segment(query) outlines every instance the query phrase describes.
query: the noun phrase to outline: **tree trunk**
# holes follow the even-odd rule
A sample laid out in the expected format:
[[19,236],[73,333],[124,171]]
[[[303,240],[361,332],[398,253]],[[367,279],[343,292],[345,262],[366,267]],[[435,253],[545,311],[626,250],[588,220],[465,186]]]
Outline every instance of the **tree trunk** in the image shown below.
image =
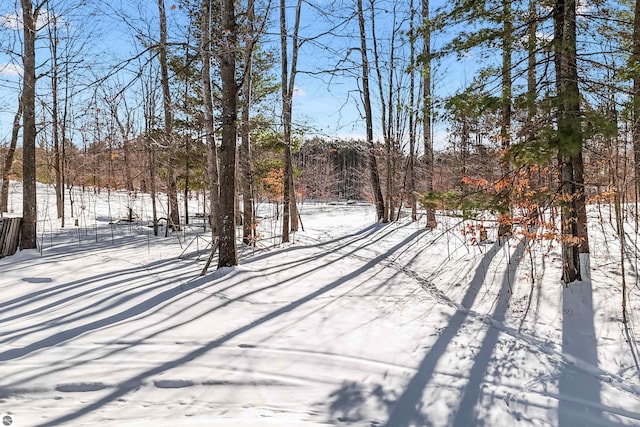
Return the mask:
[[222,86],[221,91],[222,100],[221,104],[222,114],[222,141],[220,151],[220,228],[218,268],[237,265],[237,254],[235,238],[235,176],[236,154],[237,99],[238,91],[236,80],[236,67],[237,29],[234,4],[234,0],[221,0],[221,34],[223,42],[219,52],[220,72]]
[[[501,138],[501,146],[503,153],[503,157],[501,161],[502,179],[507,179],[510,170],[509,163],[504,155],[511,144],[511,111],[512,103],[511,99],[512,95],[512,48],[513,18],[511,10],[511,0],[503,0],[503,30],[502,41],[503,45],[502,58],[502,95],[501,128],[500,132]],[[510,211],[510,191],[505,191],[498,202],[501,212],[499,220],[498,234],[499,238],[510,235],[512,231],[512,227]]]
[[161,75],[161,84],[163,95],[164,123],[164,128],[166,149],[168,154],[167,169],[167,194],[169,201],[169,224],[176,230],[180,230],[180,222],[175,173],[174,164],[173,118],[170,87],[169,82],[167,52],[167,39],[166,16],[164,4],[164,0],[158,0],[160,32],[160,47],[159,56]]
[[23,110],[22,103],[22,95],[21,93],[18,104],[18,109],[14,117],[10,144],[4,163],[2,175],[2,185],[0,199],[0,217],[3,212],[8,212],[9,179],[9,177],[13,162],[17,145],[18,135],[21,124]]
[[527,70],[527,107],[526,128],[527,142],[532,142],[535,137],[534,121],[536,114],[536,99],[537,95],[536,80],[536,68],[537,62],[536,58],[537,38],[537,31],[538,27],[537,22],[537,11],[536,7],[537,3],[535,0],[529,0],[529,22],[527,46],[527,59],[528,63]]
[[[251,154],[250,125],[249,121],[250,117],[250,109],[252,93],[252,75],[253,43],[247,43],[243,53],[245,66],[245,72],[242,90],[242,116],[241,118],[242,140],[240,148],[240,161],[242,177],[243,213],[243,243],[246,245],[255,244],[255,229],[256,225],[253,215],[254,204],[253,195],[253,180]],[[255,16],[253,0],[249,0],[247,8],[248,33],[247,35],[251,40],[254,36],[254,24]]]
[[36,186],[36,149],[35,90],[36,78],[35,55],[36,22],[38,11],[34,9],[30,0],[21,0],[23,16],[23,53],[22,57],[23,63],[23,90],[22,94],[23,116],[23,221],[21,233],[21,249],[35,249],[37,245],[37,209]]
[[562,279],[565,284],[588,277],[589,271],[581,271],[580,253],[587,254],[589,250],[587,231],[582,152],[582,136],[576,54],[576,0],[556,0],[553,13],[555,34],[554,45],[558,109],[558,158],[560,177],[560,189],[563,273]]
[[[415,64],[416,60],[415,49],[415,42],[412,38],[410,41],[410,59],[411,69],[410,73],[409,106],[409,154],[407,176],[407,190],[409,197],[409,203],[411,210],[411,221],[417,221],[417,203],[415,195],[416,187],[415,183],[416,179],[415,174],[415,154],[416,133],[415,108],[415,87],[416,69]],[[414,0],[411,0],[410,7],[410,34],[414,34],[414,23],[415,17]]]
[[[640,73],[634,71],[633,88],[633,96],[632,101],[633,107],[632,136],[634,156],[634,169],[635,191],[636,207],[640,196]],[[634,12],[634,22],[633,33],[631,66],[635,69],[640,65],[640,0],[636,0]],[[636,217],[638,216],[638,212],[636,212]]]
[[[371,14],[371,32],[374,60],[374,65],[377,78],[381,107],[381,123],[385,148],[385,164],[386,168],[385,185],[385,206],[382,221],[384,223],[388,222],[393,216],[391,204],[392,196],[392,178],[391,155],[392,99],[391,100],[392,81],[393,75],[392,73],[393,67],[390,71],[389,94],[388,105],[384,92],[382,75],[379,63],[378,44],[376,33],[375,16],[375,0],[370,0]],[[393,63],[393,59],[391,59],[390,63]]]
[[286,16],[286,0],[280,0],[280,24],[281,52],[282,56],[281,69],[282,113],[284,148],[284,174],[283,179],[284,189],[282,242],[290,242],[289,231],[297,231],[298,223],[292,160],[291,145],[293,91],[295,87],[295,80],[297,72],[297,62],[299,45],[298,40],[302,0],[298,0],[296,8],[294,27],[292,39],[291,71],[289,75],[287,40],[288,34]]
[[158,236],[159,234],[158,225],[156,191],[156,180],[155,171],[156,167],[155,162],[155,151],[151,144],[151,141],[149,141],[148,152],[149,160],[150,182],[150,194],[152,205],[152,217],[154,236]]
[[51,106],[52,132],[54,155],[55,191],[57,218],[62,219],[62,227],[64,227],[64,202],[63,204],[64,190],[62,187],[62,176],[60,138],[59,127],[59,114],[58,83],[59,78],[58,71],[58,56],[57,45],[58,47],[56,16],[54,11],[48,11],[52,17],[53,22],[48,26],[49,34],[49,41],[51,52],[52,69],[51,70],[51,87],[52,93]]
[[365,112],[367,145],[369,146],[369,168],[371,185],[375,203],[378,221],[384,220],[385,205],[381,189],[374,143],[373,136],[373,120],[370,96],[369,81],[369,68],[367,52],[366,34],[362,0],[357,0],[358,16],[360,35],[362,62],[362,88],[364,108]]
[[[429,11],[429,0],[422,0],[422,18],[424,27],[423,34],[423,74],[423,128],[424,148],[425,188],[426,192],[433,192],[434,155],[433,151],[432,130],[431,73],[431,35]],[[426,208],[426,214],[427,218],[426,225],[427,229],[434,229],[437,223],[434,209]]]
[[212,231],[212,237],[214,238],[218,235],[219,223],[220,201],[219,174],[217,148],[215,140],[215,132],[212,95],[211,74],[211,48],[210,44],[211,28],[211,19],[210,0],[203,0],[202,7],[201,35],[200,46],[202,61],[202,80],[203,86],[202,93],[204,108],[204,119],[205,137],[208,149],[207,165],[209,180],[210,204],[210,224]]

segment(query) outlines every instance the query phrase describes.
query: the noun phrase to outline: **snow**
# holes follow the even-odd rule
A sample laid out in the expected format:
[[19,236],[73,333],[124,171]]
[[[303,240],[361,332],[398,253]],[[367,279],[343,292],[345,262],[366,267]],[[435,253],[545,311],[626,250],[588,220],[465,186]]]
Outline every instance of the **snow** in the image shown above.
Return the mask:
[[[239,266],[200,274],[207,257],[209,236],[200,223],[164,237],[154,237],[147,225],[149,196],[128,197],[125,193],[76,193],[78,225],[68,218],[65,230],[57,226],[52,188],[41,186],[40,197],[39,250],[24,251],[0,260],[0,415],[10,415],[13,426],[311,426],[334,425],[367,426],[640,426],[640,381],[638,320],[637,238],[632,233],[626,243],[630,322],[621,324],[619,244],[611,227],[592,220],[591,280],[561,286],[559,247],[548,242],[520,242],[516,237],[505,242],[476,245],[458,231],[465,225],[455,218],[441,217],[439,227],[431,232],[405,218],[388,225],[376,224],[372,206],[304,204],[300,210],[306,231],[295,233],[293,244],[277,245],[269,205],[262,206],[260,247],[242,250]],[[131,205],[139,216],[132,224],[116,221],[125,215]],[[12,201],[20,198],[19,185],[12,182]],[[192,199],[192,212],[202,209],[202,201]],[[497,231],[487,222],[490,240]]]

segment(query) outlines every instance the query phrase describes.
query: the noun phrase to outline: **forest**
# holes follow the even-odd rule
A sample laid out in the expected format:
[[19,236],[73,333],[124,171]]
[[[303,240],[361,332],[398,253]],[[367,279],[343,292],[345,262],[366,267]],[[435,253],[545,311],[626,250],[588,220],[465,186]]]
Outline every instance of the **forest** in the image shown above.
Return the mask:
[[[578,0],[150,0],[2,0],[0,6],[0,413],[4,426],[129,425],[472,427],[481,426],[640,426],[640,24],[640,1]],[[19,235],[20,251],[5,256],[4,235]]]
[[[624,240],[622,222],[631,217],[638,224],[638,194],[640,187],[640,86],[637,65],[640,54],[640,19],[636,5],[627,2],[527,1],[458,1],[442,4],[375,0],[351,2],[262,1],[144,2],[118,5],[99,1],[25,1],[3,3],[0,38],[3,105],[2,139],[2,211],[7,211],[9,179],[22,180],[24,193],[21,248],[36,248],[36,181],[55,185],[59,222],[74,216],[70,187],[92,188],[96,191],[125,190],[168,194],[167,218],[176,230],[189,218],[188,205],[178,206],[178,192],[206,196],[212,232],[217,240],[219,266],[237,265],[236,226],[241,224],[243,245],[255,241],[254,201],[267,199],[282,204],[282,242],[300,227],[297,206],[306,199],[368,201],[375,205],[379,222],[395,221],[406,207],[415,221],[424,210],[427,229],[437,225],[436,212],[455,212],[461,215],[495,214],[500,238],[535,227],[561,241],[565,284],[581,279],[588,259],[587,204],[614,205],[611,220]],[[312,77],[306,84],[349,87],[336,111],[356,110],[357,138],[323,132],[319,117],[303,117],[296,110],[303,91],[297,83]],[[157,225],[158,213],[154,206],[152,222]]]

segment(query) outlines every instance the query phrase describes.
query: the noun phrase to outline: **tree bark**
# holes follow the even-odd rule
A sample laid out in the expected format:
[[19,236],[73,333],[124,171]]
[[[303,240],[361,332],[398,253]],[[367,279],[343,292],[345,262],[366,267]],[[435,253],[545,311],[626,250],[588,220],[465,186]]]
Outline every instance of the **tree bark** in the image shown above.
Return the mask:
[[[631,66],[634,67],[633,91],[632,100],[633,110],[632,133],[632,137],[634,157],[634,168],[635,190],[636,208],[638,205],[638,200],[640,197],[640,72],[637,71],[640,66],[640,0],[636,0],[635,4],[633,30],[632,55]],[[638,216],[638,212],[636,212],[636,217]]]
[[562,279],[565,284],[588,277],[589,271],[581,271],[580,253],[585,254],[589,252],[586,215],[586,204],[584,186],[582,150],[582,136],[576,50],[576,0],[556,0],[553,12],[554,20],[554,45],[557,95],[558,159],[560,179],[559,187],[560,191],[563,271]]
[[23,16],[23,82],[22,102],[23,108],[23,221],[21,233],[21,249],[37,249],[37,209],[36,186],[36,149],[35,92],[36,77],[35,56],[36,21],[38,10],[34,9],[30,0],[21,0]]
[[[422,18],[424,27],[423,32],[423,98],[423,130],[424,146],[425,188],[426,192],[433,192],[434,159],[432,133],[431,70],[431,31],[429,9],[429,0],[422,0]],[[433,229],[437,224],[434,209],[426,208],[426,214],[427,218],[426,225],[427,229]]]
[[[386,169],[385,184],[385,203],[384,214],[382,220],[383,223],[389,222],[393,216],[392,205],[391,207],[392,197],[392,166],[391,151],[392,103],[393,67],[391,67],[389,81],[389,94],[388,105],[384,92],[382,75],[379,63],[378,44],[376,33],[375,16],[375,0],[370,0],[371,14],[371,33],[374,59],[374,65],[377,78],[381,107],[381,123],[385,149],[385,165]],[[393,51],[393,42],[396,38],[392,38],[392,53]],[[393,63],[393,56],[389,62]]]
[[236,68],[237,28],[234,4],[234,0],[221,0],[221,39],[222,43],[219,54],[220,69],[222,88],[222,141],[220,151],[220,228],[218,268],[237,265],[237,254],[235,236],[235,187],[236,144],[237,102],[238,88],[236,82]]
[[527,108],[526,127],[527,141],[532,142],[535,137],[534,121],[536,114],[536,99],[537,95],[536,80],[536,70],[537,62],[536,57],[538,20],[536,7],[537,3],[535,0],[529,0],[529,14],[528,18],[529,22],[527,46]]
[[298,50],[299,46],[298,39],[302,1],[298,0],[297,4],[292,41],[291,72],[289,73],[287,41],[288,36],[286,14],[286,0],[280,0],[280,30],[282,59],[281,64],[282,119],[284,146],[284,174],[283,179],[284,189],[282,242],[290,242],[289,231],[297,231],[298,225],[292,160],[291,145],[292,117],[292,105],[297,67]]
[[219,176],[217,147],[215,140],[215,133],[211,78],[211,48],[210,44],[211,30],[211,19],[210,0],[203,0],[202,6],[201,23],[201,33],[200,48],[202,60],[202,93],[204,108],[204,119],[205,137],[208,149],[207,165],[209,180],[210,206],[210,223],[213,239],[218,235],[219,225],[220,199]]
[[0,215],[4,212],[8,212],[9,179],[10,173],[12,167],[17,145],[18,135],[21,124],[23,110],[22,103],[22,95],[21,93],[18,104],[18,109],[14,117],[12,127],[12,131],[10,145],[6,156],[4,162],[2,177],[2,185],[0,199]]
[[167,169],[167,194],[169,201],[169,224],[177,230],[180,230],[180,220],[177,196],[177,190],[174,165],[173,116],[169,80],[167,52],[167,37],[166,16],[164,4],[164,0],[158,0],[159,19],[160,29],[160,47],[159,56],[161,75],[161,84],[163,95],[165,145],[168,154]]
[[[506,179],[510,171],[509,164],[505,155],[511,144],[511,136],[512,84],[512,48],[513,18],[511,8],[511,0],[503,0],[503,30],[502,41],[503,45],[502,58],[502,89],[501,128],[500,132],[503,155],[501,162],[502,178]],[[498,237],[504,237],[510,235],[512,231],[512,227],[510,211],[510,191],[505,191],[498,202],[502,213],[499,218]]]
[[[415,90],[416,68],[415,42],[413,38],[410,41],[410,62],[411,66],[410,70],[409,109],[409,155],[407,173],[407,190],[409,198],[409,203],[411,210],[411,221],[417,221],[417,203],[415,195],[416,187],[415,183],[416,179],[415,174],[415,160],[416,152],[415,148],[416,138],[415,107]],[[410,34],[414,35],[414,23],[415,17],[414,0],[410,1]]]
[[[253,180],[251,154],[250,123],[250,110],[252,94],[252,77],[253,43],[247,43],[243,52],[245,67],[245,71],[242,89],[242,109],[241,124],[242,140],[240,148],[240,161],[242,177],[243,215],[243,244],[247,245],[251,244],[255,244],[255,231],[256,225],[253,214],[254,205],[253,194]],[[249,0],[247,8],[248,33],[247,35],[251,40],[254,36],[254,23],[255,19],[254,0]]]
[[52,94],[51,105],[52,131],[54,155],[55,190],[57,218],[61,219],[62,223],[61,226],[64,227],[64,190],[62,186],[62,175],[60,137],[58,86],[59,75],[58,72],[58,49],[57,30],[56,15],[54,11],[48,11],[52,17],[52,25],[48,25],[52,65],[51,72],[51,86]]
[[384,220],[385,205],[381,189],[374,143],[373,136],[373,120],[370,96],[369,81],[369,69],[364,15],[363,11],[362,0],[357,0],[357,7],[360,35],[362,62],[362,87],[363,101],[365,113],[367,146],[369,146],[369,168],[371,185],[375,203],[378,221]]

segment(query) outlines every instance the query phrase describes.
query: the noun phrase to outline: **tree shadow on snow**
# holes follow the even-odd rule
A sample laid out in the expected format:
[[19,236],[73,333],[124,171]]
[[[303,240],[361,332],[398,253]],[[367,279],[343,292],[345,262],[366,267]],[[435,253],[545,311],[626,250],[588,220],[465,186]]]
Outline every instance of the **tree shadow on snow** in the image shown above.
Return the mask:
[[[105,396],[77,411],[40,424],[41,427],[48,426],[53,426],[74,421],[84,415],[99,409],[141,386],[148,379],[174,368],[194,360],[219,347],[238,336],[254,329],[268,322],[295,310],[305,304],[345,284],[370,270],[413,240],[421,231],[417,231],[385,252],[373,258],[355,270],[304,296],[227,333],[176,359],[170,360],[148,369],[119,384],[117,388]],[[9,355],[5,354],[4,360]],[[11,357],[18,354],[10,354]]]
[[[190,271],[194,263],[179,263],[176,270],[175,260],[165,260],[113,273],[106,273],[37,291],[29,297],[21,297],[8,304],[11,311],[22,305],[21,309],[10,319],[22,317],[46,310],[54,310],[58,306],[92,294],[104,293],[106,296],[100,300],[80,307],[51,322],[26,327],[21,331],[16,329],[6,340],[21,338],[49,329],[53,325],[72,324],[103,313],[107,316],[70,327],[22,347],[16,347],[0,352],[0,361],[6,361],[25,356],[46,347],[54,347],[96,330],[101,330],[128,322],[137,322],[156,313],[166,306],[189,296],[191,290],[196,291],[212,285],[211,275],[166,288],[185,275],[191,275]],[[312,272],[326,267],[334,262],[349,256],[352,252],[340,256],[336,259],[280,281],[250,290],[236,297],[228,299],[197,315],[179,323],[172,322],[166,326],[133,341],[126,339],[114,349],[98,357],[105,358],[135,346],[175,328],[186,325],[236,302],[264,291],[295,282],[301,277]],[[333,243],[341,243],[345,246],[362,241],[380,227],[367,227],[351,235],[332,240]],[[211,302],[210,296],[222,293],[238,284],[232,284],[216,290],[213,294],[206,293],[184,309],[188,312],[199,305]],[[62,361],[53,363],[46,375],[72,368],[85,363],[83,360],[73,363]],[[24,312],[24,308],[40,299],[50,297],[52,293],[60,294],[61,298]],[[149,276],[130,288],[118,288],[131,280],[130,274],[144,272]],[[125,302],[149,293],[149,298],[115,313],[111,312]],[[239,270],[226,269],[222,273],[218,271],[213,273],[217,280],[234,276]],[[176,274],[160,279],[152,278],[158,273],[158,266]],[[144,325],[136,330],[128,330],[128,335],[146,330],[148,326]],[[87,349],[80,356],[90,354],[94,349]],[[320,257],[329,255],[333,251],[324,251]],[[162,318],[156,324],[167,322],[168,318]],[[40,371],[31,378],[44,374]],[[276,252],[266,256],[276,256]],[[99,283],[108,279],[109,283]],[[100,286],[90,286],[97,282]],[[343,243],[346,238],[349,243]],[[111,300],[112,304],[105,304]]]
[[450,319],[446,327],[421,362],[416,373],[411,379],[402,393],[392,406],[386,427],[400,427],[412,425],[425,425],[424,416],[421,411],[423,394],[427,385],[433,376],[437,363],[445,353],[449,344],[457,334],[468,316],[470,310],[484,283],[488,269],[493,259],[500,250],[500,246],[496,243],[485,253],[476,270],[462,301],[463,310],[458,310]]
[[[493,354],[499,339],[501,330],[492,324],[488,329],[481,346],[474,359],[474,363],[469,373],[468,382],[465,388],[452,424],[455,427],[479,426],[484,425],[484,421],[477,418],[475,408],[482,395],[482,387],[488,366],[494,358]],[[512,294],[512,286],[515,282],[517,268],[524,253],[525,245],[521,240],[511,256],[511,263],[507,266],[492,318],[492,322],[503,324]]]
[[[596,370],[598,366],[597,347],[594,324],[594,312],[592,300],[592,284],[590,280],[575,282],[563,287],[563,317],[562,340],[562,353],[584,363]],[[560,376],[559,384],[558,427],[589,426],[598,426],[603,425],[600,394],[600,380],[594,375],[565,363]]]
[[[378,384],[366,385],[361,383],[350,381],[344,381],[340,388],[329,395],[329,405],[330,421],[334,423],[359,423],[371,418],[371,414],[384,413],[389,413],[394,403],[396,396],[389,390]],[[428,425],[426,418],[423,417],[415,421],[420,425]],[[379,425],[378,421],[372,420],[368,420],[372,426]]]

